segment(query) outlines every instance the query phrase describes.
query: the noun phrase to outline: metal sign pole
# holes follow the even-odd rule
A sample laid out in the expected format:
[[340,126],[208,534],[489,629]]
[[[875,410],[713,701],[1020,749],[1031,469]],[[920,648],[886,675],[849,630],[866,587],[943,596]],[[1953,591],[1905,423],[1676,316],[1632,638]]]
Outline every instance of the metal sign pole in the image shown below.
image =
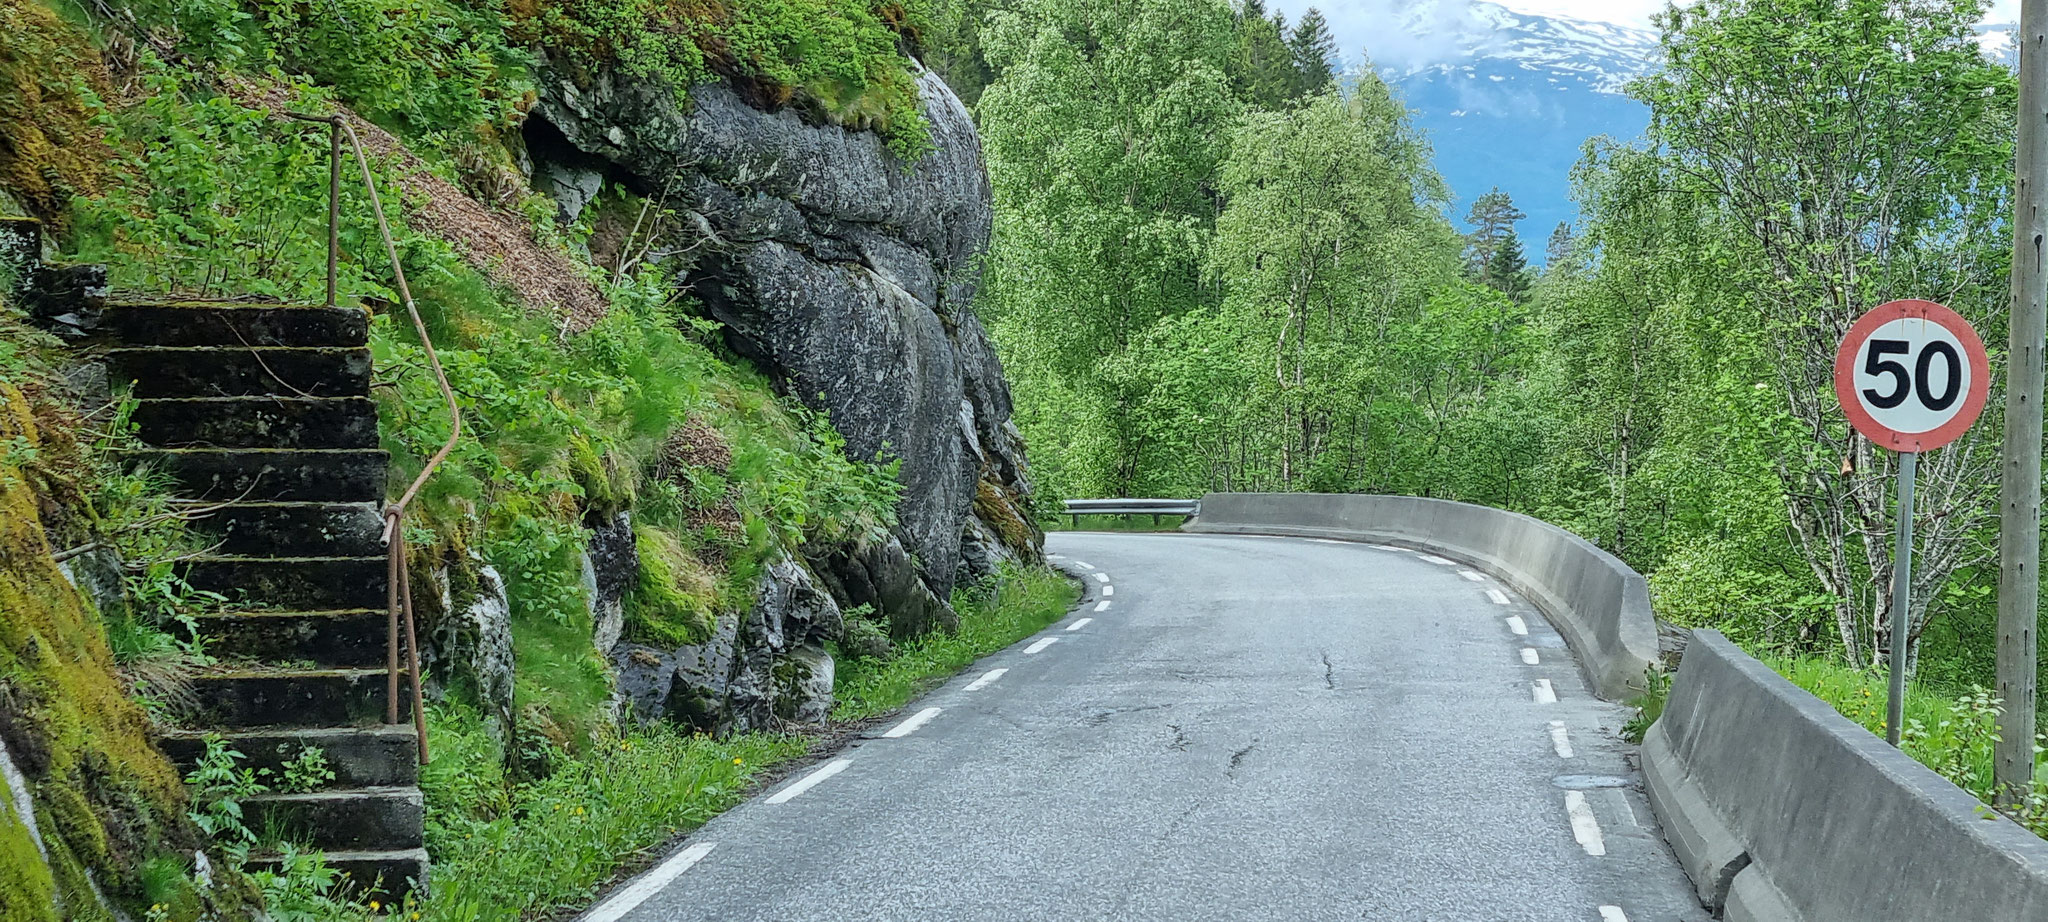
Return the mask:
[[1890,669],[1886,729],[1886,741],[1895,747],[1900,744],[1910,632],[1911,559],[1913,530],[1914,490],[1917,468],[1917,452],[1901,452],[1897,491],[1897,532],[1893,578],[1890,647]]

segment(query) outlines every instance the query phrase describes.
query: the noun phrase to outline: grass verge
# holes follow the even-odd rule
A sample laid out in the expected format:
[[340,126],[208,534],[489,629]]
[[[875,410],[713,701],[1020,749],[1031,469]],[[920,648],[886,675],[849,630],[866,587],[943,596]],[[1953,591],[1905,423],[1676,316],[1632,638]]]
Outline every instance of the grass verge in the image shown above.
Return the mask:
[[[1988,804],[1993,794],[1992,755],[1998,736],[1999,702],[1989,690],[1979,687],[1957,699],[1943,696],[1909,682],[1904,708],[1901,749]],[[1834,707],[1837,711],[1879,736],[1885,735],[1888,674],[1879,670],[1858,670],[1821,659],[1759,657],[1786,678]],[[2048,839],[2048,782],[2037,781],[2031,793],[2015,806],[2002,811],[2036,833]],[[2036,778],[2048,777],[2041,770],[2048,762],[2037,754]]]
[[990,586],[956,592],[953,601],[961,620],[957,633],[938,632],[897,644],[889,657],[852,659],[839,663],[835,684],[838,701],[832,716],[836,720],[858,720],[894,711],[978,659],[1034,634],[1063,617],[1079,595],[1071,579],[1050,568],[1007,568]]
[[557,910],[587,903],[632,858],[700,825],[750,794],[755,773],[806,754],[810,742],[802,736],[750,733],[719,739],[656,728],[593,746],[590,753],[560,765],[545,779],[523,784],[508,783],[498,747],[474,717],[458,710],[439,713],[431,730],[437,756],[422,779],[429,807],[428,842],[434,861],[433,897],[407,916],[431,922],[500,922],[547,917]]

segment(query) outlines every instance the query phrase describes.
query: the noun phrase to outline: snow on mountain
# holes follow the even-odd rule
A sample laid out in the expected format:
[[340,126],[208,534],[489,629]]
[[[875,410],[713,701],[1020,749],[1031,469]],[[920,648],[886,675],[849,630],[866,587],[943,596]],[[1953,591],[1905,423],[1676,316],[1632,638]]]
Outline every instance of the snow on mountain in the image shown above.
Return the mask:
[[1650,69],[1659,48],[1656,34],[1630,26],[1524,13],[1485,0],[1426,0],[1394,7],[1363,35],[1339,35],[1340,41],[1360,39],[1379,73],[1399,92],[1435,149],[1437,166],[1454,193],[1451,218],[1461,222],[1474,198],[1496,186],[1509,193],[1529,216],[1519,227],[1532,258],[1540,260],[1545,239],[1557,222],[1577,220],[1569,195],[1569,174],[1588,138],[1604,134],[1624,141],[1636,139],[1647,124],[1647,108],[1623,95],[1626,83]]

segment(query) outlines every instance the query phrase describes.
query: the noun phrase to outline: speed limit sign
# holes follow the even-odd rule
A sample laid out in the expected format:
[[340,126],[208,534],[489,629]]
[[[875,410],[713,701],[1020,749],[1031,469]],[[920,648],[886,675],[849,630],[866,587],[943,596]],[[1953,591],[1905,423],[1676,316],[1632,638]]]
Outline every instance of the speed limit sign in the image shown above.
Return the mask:
[[1875,443],[1896,452],[1923,452],[1952,442],[1976,421],[1986,402],[1991,373],[1984,344],[1969,323],[1948,307],[1924,300],[1897,300],[1880,305],[1855,322],[1842,342],[1835,361],[1835,389],[1852,427]]
[[1986,402],[1991,371],[1982,340],[1966,320],[1945,306],[1924,300],[1896,300],[1876,307],[1853,323],[1837,352],[1834,377],[1836,393],[1853,428],[1874,443],[1899,453],[1895,547],[1890,621],[1890,669],[1886,727],[1886,740],[1896,746],[1900,741],[1909,632],[1914,493],[1918,453],[1943,446],[1956,439],[1976,421]]

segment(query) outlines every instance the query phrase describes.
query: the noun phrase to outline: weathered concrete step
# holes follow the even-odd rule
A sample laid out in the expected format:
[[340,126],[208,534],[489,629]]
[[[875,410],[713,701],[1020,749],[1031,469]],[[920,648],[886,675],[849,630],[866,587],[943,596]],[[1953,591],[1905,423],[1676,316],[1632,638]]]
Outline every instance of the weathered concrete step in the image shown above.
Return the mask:
[[385,498],[389,463],[388,453],[380,449],[309,450],[250,449],[240,450],[202,449],[136,450],[123,453],[130,464],[147,464],[171,477],[184,497],[204,501],[376,502]]
[[132,394],[138,398],[218,397],[268,395],[314,397],[364,396],[368,393],[372,363],[368,348],[284,347],[231,347],[161,347],[112,349],[105,354],[110,373],[133,382]]
[[269,774],[267,783],[275,784],[285,766],[309,749],[320,749],[335,777],[325,788],[400,786],[417,784],[417,738],[411,725],[380,725],[361,728],[338,728],[259,730],[234,732],[175,730],[167,732],[161,742],[162,751],[185,773],[195,766],[206,751],[205,737],[216,734],[233,749],[243,754],[240,766]]
[[[427,852],[422,848],[388,850],[329,850],[324,853],[325,865],[345,876],[342,894],[360,903],[374,899],[389,904],[401,903],[406,893],[428,890],[429,873]],[[276,853],[260,853],[251,854],[249,864],[252,869],[274,869],[280,859]]]
[[219,509],[191,521],[190,528],[210,543],[217,544],[215,552],[223,555],[281,557],[326,556],[373,556],[384,553],[383,520],[377,503],[307,503],[243,502]]
[[272,665],[305,664],[326,667],[375,667],[387,661],[388,613],[382,610],[348,609],[329,611],[287,612],[233,612],[195,616],[192,624],[208,655],[230,661],[262,663]]
[[161,303],[111,303],[106,307],[104,324],[118,342],[136,346],[319,346],[352,347],[367,344],[369,314],[359,307],[293,306],[259,302],[165,302]]
[[388,787],[337,789],[307,793],[254,795],[243,802],[245,820],[252,830],[309,847],[321,849],[403,849],[423,847],[424,806],[421,793],[417,787]]
[[[387,673],[382,669],[312,669],[254,668],[238,670],[224,669],[199,673],[192,678],[192,688],[197,700],[197,712],[186,716],[180,723],[187,728],[251,729],[261,727],[366,727],[384,723],[387,697]],[[401,687],[400,720],[410,718],[406,690]]]
[[384,556],[279,558],[236,556],[197,557],[183,564],[183,577],[193,588],[220,593],[236,609],[302,610],[306,611],[377,608],[387,605],[388,561]]
[[166,448],[211,447],[215,448],[364,449],[378,447],[377,415],[374,401],[364,397],[311,398],[309,397],[164,398],[138,400],[132,415],[139,439],[150,446]]

